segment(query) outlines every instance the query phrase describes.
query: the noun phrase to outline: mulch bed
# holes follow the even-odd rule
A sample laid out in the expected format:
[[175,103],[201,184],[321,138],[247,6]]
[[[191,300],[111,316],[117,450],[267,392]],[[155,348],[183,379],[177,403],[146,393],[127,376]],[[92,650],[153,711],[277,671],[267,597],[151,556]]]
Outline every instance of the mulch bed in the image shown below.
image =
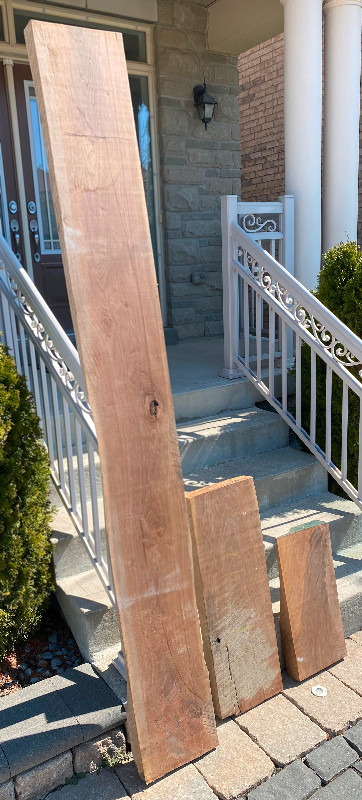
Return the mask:
[[55,599],[54,599],[44,616],[40,626],[25,642],[20,642],[12,651],[8,653],[0,664],[0,697],[5,696],[27,686],[52,676],[69,668],[77,666],[84,662],[83,658],[69,628],[61,615]]

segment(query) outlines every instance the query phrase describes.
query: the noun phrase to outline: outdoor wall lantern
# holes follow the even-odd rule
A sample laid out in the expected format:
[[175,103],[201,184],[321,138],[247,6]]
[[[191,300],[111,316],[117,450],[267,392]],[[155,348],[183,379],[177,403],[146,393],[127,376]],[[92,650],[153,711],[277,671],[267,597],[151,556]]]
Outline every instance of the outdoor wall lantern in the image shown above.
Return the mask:
[[207,130],[207,126],[212,120],[217,102],[206,90],[205,78],[203,85],[198,85],[193,88],[194,96],[194,102],[197,107],[199,114],[201,120],[205,126],[205,130]]

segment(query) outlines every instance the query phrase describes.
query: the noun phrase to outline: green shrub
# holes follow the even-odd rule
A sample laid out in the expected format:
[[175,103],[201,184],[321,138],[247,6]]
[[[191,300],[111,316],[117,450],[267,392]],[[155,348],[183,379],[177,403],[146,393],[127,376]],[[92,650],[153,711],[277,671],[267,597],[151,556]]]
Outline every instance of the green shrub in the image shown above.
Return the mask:
[[[315,296],[347,326],[362,339],[362,252],[355,242],[341,243],[327,252],[323,257],[322,265]],[[354,392],[348,391],[348,471],[347,476],[353,485],[357,487],[358,471],[359,415],[360,409],[359,399]],[[334,375],[332,385],[332,411],[331,415],[332,439],[332,460],[337,467],[341,468],[342,424],[342,399],[343,387],[341,378]],[[323,360],[317,356],[316,363],[316,443],[324,452],[325,448],[326,420],[326,366]],[[301,377],[302,381],[302,425],[309,433],[310,417],[310,392],[311,388],[310,371],[310,347],[303,342],[302,347]],[[333,481],[330,488],[338,494],[343,494],[343,490]],[[350,371],[358,378],[358,369],[353,367]]]
[[49,482],[48,456],[41,442],[40,425],[24,378],[18,374],[14,361],[0,343],[0,659],[17,640],[24,639],[37,626],[53,586],[51,563],[52,552],[49,527],[52,511],[48,498]]

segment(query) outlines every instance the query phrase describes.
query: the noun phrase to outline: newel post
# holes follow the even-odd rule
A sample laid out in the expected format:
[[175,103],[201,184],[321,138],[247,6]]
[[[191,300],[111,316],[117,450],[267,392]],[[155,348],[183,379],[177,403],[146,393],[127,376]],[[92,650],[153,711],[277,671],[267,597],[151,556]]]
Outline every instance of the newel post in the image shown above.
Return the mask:
[[230,227],[231,223],[237,223],[237,203],[238,199],[236,195],[221,196],[221,221],[222,243],[222,267],[223,289],[223,313],[224,335],[224,368],[221,373],[221,377],[230,378],[235,377],[234,361],[236,328],[237,321],[236,306],[237,295],[236,290],[236,281],[237,277],[232,267],[232,262],[234,255],[234,246],[231,239],[230,232]]
[[[9,304],[5,295],[0,288],[0,337],[4,345],[8,347],[11,355],[15,355],[14,343],[9,310]],[[6,272],[4,263],[0,260],[0,280],[6,287]]]
[[290,195],[279,196],[278,201],[283,204],[283,211],[280,230],[283,232],[282,248],[282,253],[281,264],[294,276],[294,196]]

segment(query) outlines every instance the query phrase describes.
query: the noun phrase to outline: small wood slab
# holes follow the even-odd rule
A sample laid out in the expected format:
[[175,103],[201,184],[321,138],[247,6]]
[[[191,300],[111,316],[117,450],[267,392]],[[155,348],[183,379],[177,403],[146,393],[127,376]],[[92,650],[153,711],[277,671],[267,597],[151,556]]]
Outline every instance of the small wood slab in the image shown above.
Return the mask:
[[280,623],[282,642],[288,674],[297,681],[302,681],[343,658],[346,654],[346,649],[331,548],[329,525],[322,522],[315,522],[295,529],[277,540],[277,548],[280,582]]
[[209,671],[215,710],[218,717],[223,718],[246,711],[282,690],[282,682],[258,505],[252,477],[239,477],[186,494],[193,541],[196,592],[203,638],[205,658]]
[[162,321],[122,35],[112,32],[34,21],[28,24],[25,35],[36,91],[49,165],[50,178],[76,340],[97,432],[104,493],[105,517],[115,593],[128,676],[128,700],[127,723],[136,764],[148,783],[216,747],[217,740],[209,681],[203,654],[193,579],[192,554]]

